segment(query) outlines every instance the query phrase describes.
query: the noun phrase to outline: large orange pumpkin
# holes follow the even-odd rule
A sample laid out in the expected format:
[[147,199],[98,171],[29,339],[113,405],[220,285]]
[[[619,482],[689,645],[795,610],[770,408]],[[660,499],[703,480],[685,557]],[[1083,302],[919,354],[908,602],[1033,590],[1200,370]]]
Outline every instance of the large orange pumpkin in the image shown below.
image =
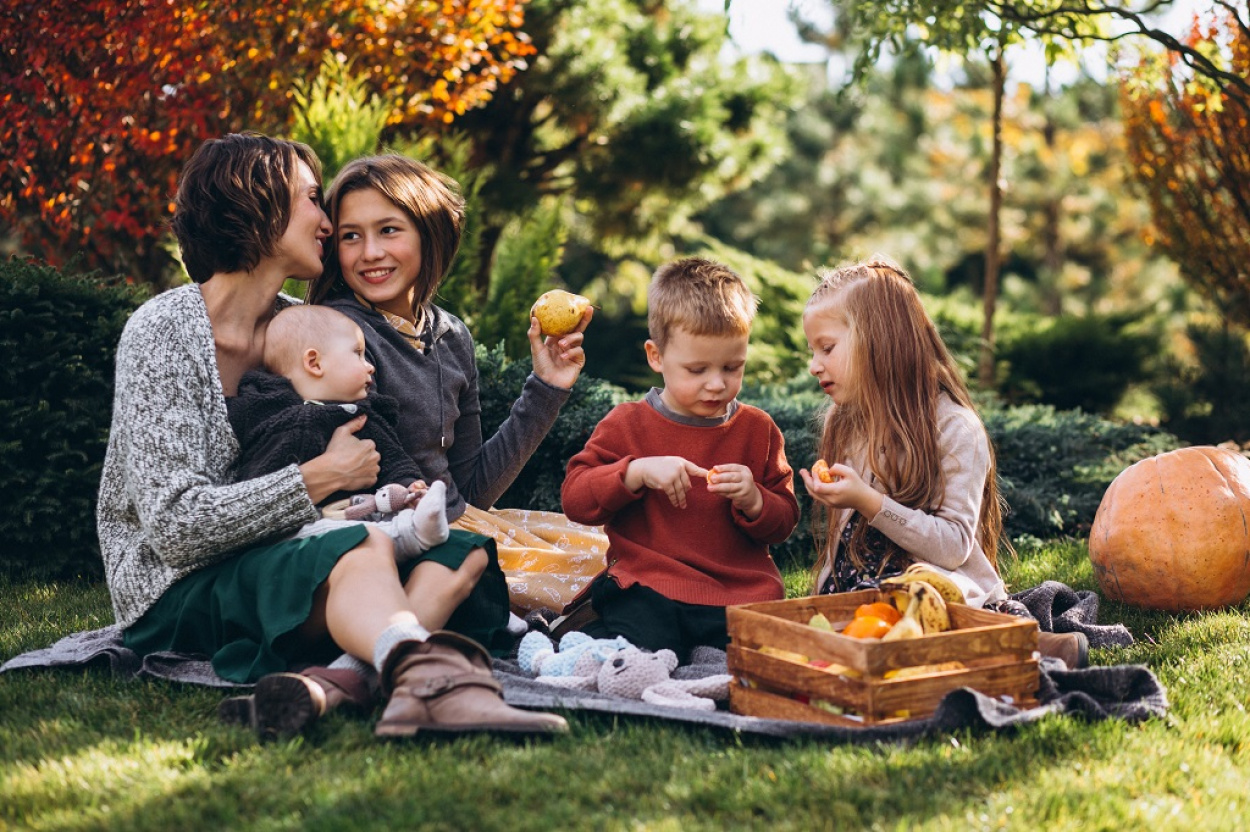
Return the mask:
[[1182,448],[1137,462],[1119,474],[1108,488],[1096,513],[1088,544],[1096,579],[1104,595],[1139,607],[1174,611],[1196,610],[1238,604],[1250,594],[1250,460],[1231,450],[1208,446]]

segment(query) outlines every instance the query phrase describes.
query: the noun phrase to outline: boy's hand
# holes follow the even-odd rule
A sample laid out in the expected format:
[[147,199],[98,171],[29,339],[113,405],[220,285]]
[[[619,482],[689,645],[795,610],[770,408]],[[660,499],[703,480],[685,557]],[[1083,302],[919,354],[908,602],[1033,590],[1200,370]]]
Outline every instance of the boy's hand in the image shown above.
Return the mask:
[[681,457],[674,456],[638,458],[630,462],[625,474],[625,486],[635,493],[644,487],[665,492],[675,507],[685,508],[687,495],[691,488],[692,478],[703,478],[707,476],[708,471]]
[[758,518],[763,506],[763,497],[749,468],[740,464],[718,464],[711,469],[707,476],[709,492],[729,498],[733,505],[749,519],[754,520]]
[[852,508],[871,521],[880,509],[883,501],[883,496],[862,479],[852,468],[843,464],[833,464],[828,467],[835,481],[826,483],[816,478],[806,469],[800,469],[800,475],[810,496],[815,500],[833,508]]

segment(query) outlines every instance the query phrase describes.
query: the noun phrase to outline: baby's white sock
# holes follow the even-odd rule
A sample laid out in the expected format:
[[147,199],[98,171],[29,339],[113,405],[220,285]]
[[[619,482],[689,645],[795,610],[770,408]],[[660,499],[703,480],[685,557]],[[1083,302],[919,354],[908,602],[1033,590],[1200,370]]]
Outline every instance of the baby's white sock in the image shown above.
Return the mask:
[[402,510],[391,522],[380,524],[394,538],[396,559],[402,562],[448,540],[449,530],[446,515],[446,484],[436,480],[414,508]]

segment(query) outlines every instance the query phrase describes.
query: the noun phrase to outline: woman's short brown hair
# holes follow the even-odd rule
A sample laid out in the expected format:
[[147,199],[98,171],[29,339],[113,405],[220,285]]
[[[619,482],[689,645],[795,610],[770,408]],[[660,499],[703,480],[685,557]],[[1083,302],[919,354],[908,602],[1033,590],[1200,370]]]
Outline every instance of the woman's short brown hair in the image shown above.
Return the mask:
[[320,185],[322,165],[313,150],[305,144],[252,133],[238,133],[204,141],[181,171],[171,226],[178,241],[186,269],[193,282],[204,283],[217,273],[255,269],[262,257],[272,255],[290,220],[299,161],[308,165]]
[[319,303],[338,290],[344,290],[337,252],[337,229],[342,201],[351,192],[368,189],[376,190],[406,213],[417,229],[420,239],[421,265],[415,281],[414,312],[431,301],[438,287],[448,272],[460,245],[465,216],[465,204],[458,182],[418,161],[396,153],[358,158],[346,165],[334,179],[327,192],[327,207],[331,222],[337,227],[327,254],[325,271],[312,285],[308,297],[309,303]]

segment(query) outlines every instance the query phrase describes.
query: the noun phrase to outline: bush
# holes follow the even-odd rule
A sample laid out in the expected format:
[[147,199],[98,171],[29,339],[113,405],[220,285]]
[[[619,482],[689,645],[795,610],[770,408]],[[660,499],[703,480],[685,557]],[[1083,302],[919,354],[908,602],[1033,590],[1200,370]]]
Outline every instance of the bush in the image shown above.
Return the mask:
[[94,519],[100,473],[106,447],[112,402],[115,349],[125,322],[144,297],[144,292],[94,274],[69,274],[24,260],[13,259],[0,264],[0,353],[6,358],[0,365],[0,421],[5,427],[5,437],[0,443],[0,468],[5,474],[0,489],[0,572],[40,577],[99,576],[102,570]]
[[1001,492],[1010,507],[1005,522],[1008,535],[1014,539],[1027,535],[1040,538],[1087,535],[1104,492],[1116,475],[1133,462],[1180,446],[1178,439],[1152,426],[1115,423],[1078,411],[1059,411],[1041,404],[1006,408],[988,407],[981,411],[990,437],[996,448]]
[[1152,389],[1161,404],[1163,426],[1189,442],[1200,444],[1216,444],[1228,440],[1244,443],[1250,441],[1250,355],[1246,333],[1225,323],[1224,327],[1190,324],[1185,332],[1193,347],[1194,360],[1188,364],[1172,357],[1166,360],[1162,380]]
[[1146,380],[1148,359],[1158,351],[1159,337],[1136,326],[1139,315],[1092,315],[1081,317],[1067,316],[1055,320],[1050,326],[1032,327],[1018,334],[1004,333],[998,351],[998,360],[1008,368],[1001,389],[1007,401],[1019,404],[1034,403],[1049,404],[1060,410],[1080,409],[1090,413],[1108,414],[1115,408],[1130,385]]

